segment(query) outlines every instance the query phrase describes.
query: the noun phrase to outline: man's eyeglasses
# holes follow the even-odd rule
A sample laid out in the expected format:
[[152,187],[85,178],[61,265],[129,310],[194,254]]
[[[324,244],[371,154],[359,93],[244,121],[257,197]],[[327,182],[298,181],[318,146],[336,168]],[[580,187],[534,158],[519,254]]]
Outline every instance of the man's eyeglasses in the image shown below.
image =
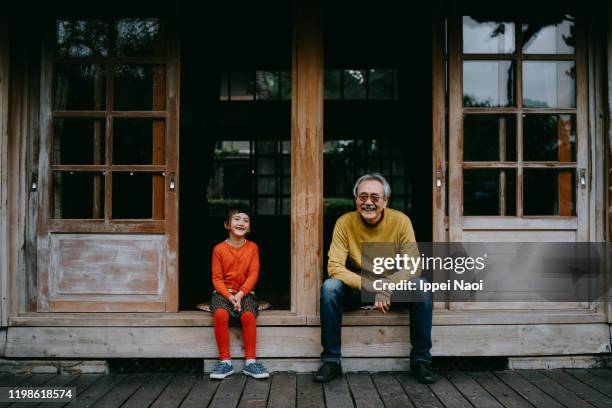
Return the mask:
[[365,203],[368,199],[369,198],[373,204],[381,200],[381,196],[377,195],[379,194],[374,194],[362,193],[358,195],[358,199],[363,203]]

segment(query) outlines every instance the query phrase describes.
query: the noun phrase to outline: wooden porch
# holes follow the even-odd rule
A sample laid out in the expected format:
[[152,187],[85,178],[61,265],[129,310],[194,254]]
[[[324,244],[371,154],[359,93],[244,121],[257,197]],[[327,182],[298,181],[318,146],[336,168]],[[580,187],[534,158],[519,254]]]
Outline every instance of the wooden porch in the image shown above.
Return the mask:
[[[428,386],[417,383],[409,373],[348,373],[343,378],[323,385],[312,382],[312,375],[283,372],[274,373],[270,380],[255,380],[238,373],[223,381],[214,381],[201,374],[159,374],[63,375],[49,374],[15,375],[3,374],[0,378],[0,386],[39,387],[77,387],[76,401],[67,406],[90,407],[249,407],[488,407],[612,407],[612,369],[574,369],[569,370],[534,370],[437,373],[438,379],[435,384]],[[53,406],[66,406],[60,403]]]

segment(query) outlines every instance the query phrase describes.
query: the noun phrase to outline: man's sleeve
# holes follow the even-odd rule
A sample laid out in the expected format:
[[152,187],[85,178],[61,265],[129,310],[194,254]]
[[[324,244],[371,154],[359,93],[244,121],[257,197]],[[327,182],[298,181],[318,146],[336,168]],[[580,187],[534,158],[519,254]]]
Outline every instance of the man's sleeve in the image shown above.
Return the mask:
[[328,254],[328,274],[330,278],[339,279],[347,285],[357,289],[361,289],[361,279],[360,275],[347,269],[346,266],[346,261],[348,254],[348,240],[347,233],[340,222],[337,222],[334,228],[332,240]]
[[[398,245],[398,253],[402,255],[406,254],[409,258],[413,259],[415,263],[420,256],[419,250],[417,245],[413,228],[410,219],[406,217],[406,224],[402,229],[400,233]],[[396,283],[400,282],[402,280],[408,280],[416,276],[420,276],[422,271],[420,262],[419,261],[416,270],[412,267],[412,262],[409,263],[410,267],[406,269],[402,269],[388,276],[390,280]]]

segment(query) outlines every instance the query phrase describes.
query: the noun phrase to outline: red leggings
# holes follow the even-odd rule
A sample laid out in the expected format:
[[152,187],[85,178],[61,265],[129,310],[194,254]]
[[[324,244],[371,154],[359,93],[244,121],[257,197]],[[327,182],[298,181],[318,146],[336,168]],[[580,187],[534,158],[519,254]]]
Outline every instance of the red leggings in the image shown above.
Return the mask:
[[[223,309],[216,309],[213,314],[214,318],[214,331],[219,353],[220,360],[228,360],[231,358],[230,353],[230,346],[228,325],[229,321],[229,314],[227,310]],[[256,320],[255,315],[251,312],[243,312],[240,318],[242,326],[242,332],[244,341],[245,359],[256,359]]]

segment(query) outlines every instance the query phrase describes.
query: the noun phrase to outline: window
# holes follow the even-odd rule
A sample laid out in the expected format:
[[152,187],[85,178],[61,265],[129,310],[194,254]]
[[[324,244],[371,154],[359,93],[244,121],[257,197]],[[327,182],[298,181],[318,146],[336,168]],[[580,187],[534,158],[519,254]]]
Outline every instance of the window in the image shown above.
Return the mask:
[[542,216],[576,216],[577,130],[575,26],[574,16],[564,13],[543,15],[527,14],[519,19],[482,14],[465,15],[462,19],[462,46],[461,54],[463,117],[463,145],[461,161],[463,170],[463,215]]

